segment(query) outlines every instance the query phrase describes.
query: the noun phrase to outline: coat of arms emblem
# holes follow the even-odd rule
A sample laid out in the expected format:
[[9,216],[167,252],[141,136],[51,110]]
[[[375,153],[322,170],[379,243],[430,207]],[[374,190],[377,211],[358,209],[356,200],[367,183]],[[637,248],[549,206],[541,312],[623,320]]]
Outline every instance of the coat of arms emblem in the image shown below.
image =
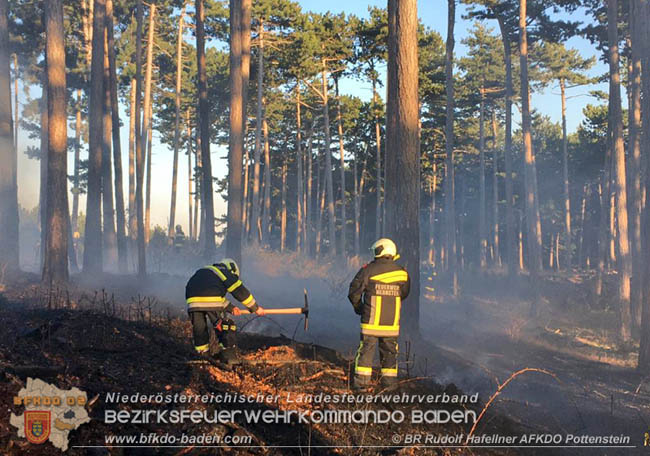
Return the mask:
[[40,444],[46,442],[49,436],[51,429],[51,411],[25,411],[24,415],[25,425],[25,435],[28,441],[34,444]]

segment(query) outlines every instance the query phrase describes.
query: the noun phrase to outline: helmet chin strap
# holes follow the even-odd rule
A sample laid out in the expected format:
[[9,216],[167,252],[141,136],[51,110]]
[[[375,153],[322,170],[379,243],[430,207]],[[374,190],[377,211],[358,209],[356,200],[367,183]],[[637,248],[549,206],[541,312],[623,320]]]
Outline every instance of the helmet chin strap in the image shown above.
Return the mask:
[[400,258],[400,254],[396,254],[393,258],[393,260],[398,260]]

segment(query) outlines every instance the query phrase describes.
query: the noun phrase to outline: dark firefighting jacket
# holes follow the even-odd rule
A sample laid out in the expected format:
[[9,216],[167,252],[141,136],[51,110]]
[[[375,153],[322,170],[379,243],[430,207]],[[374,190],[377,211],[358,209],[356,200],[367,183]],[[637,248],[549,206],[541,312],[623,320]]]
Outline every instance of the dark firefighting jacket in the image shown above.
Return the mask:
[[361,316],[361,333],[367,335],[386,337],[394,337],[399,336],[401,303],[408,296],[410,289],[410,280],[407,271],[389,258],[379,258],[361,268],[354,278],[350,285],[348,297],[354,308],[356,313]]
[[186,301],[188,305],[188,311],[232,311],[233,305],[226,300],[226,294],[230,293],[240,302],[248,308],[250,312],[255,312],[258,306],[253,296],[250,292],[243,284],[238,275],[234,274],[224,264],[220,264],[208,265],[198,270],[189,280],[186,286]]

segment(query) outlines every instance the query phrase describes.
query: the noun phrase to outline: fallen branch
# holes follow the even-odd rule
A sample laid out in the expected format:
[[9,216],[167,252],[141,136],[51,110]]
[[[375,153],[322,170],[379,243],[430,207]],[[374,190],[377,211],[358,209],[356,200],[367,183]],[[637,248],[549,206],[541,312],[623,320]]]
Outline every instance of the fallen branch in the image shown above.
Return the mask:
[[318,372],[315,374],[308,377],[303,377],[299,379],[301,382],[305,382],[317,379],[327,374],[331,374],[341,378],[345,378],[345,374],[342,370],[338,369],[325,369],[325,370]]
[[515,372],[506,380],[501,384],[498,387],[494,394],[489,399],[480,413],[476,421],[468,434],[467,441],[471,438],[483,416],[484,416],[490,406],[493,402],[501,393],[508,384],[520,375],[521,375],[527,372],[535,372],[542,373],[548,375],[552,377],[559,382],[559,379],[552,373],[544,369],[534,368],[525,368]]

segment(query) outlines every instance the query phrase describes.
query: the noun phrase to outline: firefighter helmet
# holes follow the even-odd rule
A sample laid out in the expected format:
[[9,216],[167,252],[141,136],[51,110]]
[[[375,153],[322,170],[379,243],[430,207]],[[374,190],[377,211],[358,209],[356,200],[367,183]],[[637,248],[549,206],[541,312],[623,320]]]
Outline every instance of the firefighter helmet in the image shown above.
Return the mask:
[[225,265],[228,269],[229,271],[236,275],[239,275],[239,268],[237,264],[234,259],[228,258],[224,258],[219,262]]
[[375,258],[381,258],[379,257],[389,256],[395,259],[398,257],[396,244],[390,239],[386,238],[381,238],[374,243],[371,247]]

